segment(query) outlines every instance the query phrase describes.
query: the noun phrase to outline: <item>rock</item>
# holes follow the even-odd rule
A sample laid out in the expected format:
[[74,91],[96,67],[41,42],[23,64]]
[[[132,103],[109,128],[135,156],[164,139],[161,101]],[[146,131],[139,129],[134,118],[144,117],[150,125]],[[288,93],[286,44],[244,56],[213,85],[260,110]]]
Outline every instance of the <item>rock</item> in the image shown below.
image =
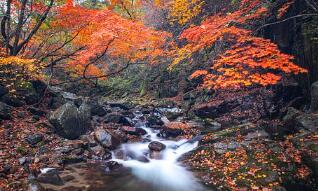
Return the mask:
[[106,163],[106,172],[117,171],[123,168],[123,165],[122,165],[117,162],[113,161],[110,161]]
[[0,97],[1,97],[9,93],[9,92],[8,88],[4,87],[6,86],[0,85]]
[[290,107],[287,109],[287,113],[283,118],[283,124],[285,131],[290,132],[295,132],[297,130],[296,127],[296,119],[300,114],[301,116],[301,112],[296,109],[292,107]]
[[111,152],[110,152],[101,146],[99,144],[98,146],[92,147],[90,149],[91,154],[93,155],[93,159],[98,160],[108,160],[112,158],[112,156]]
[[164,144],[157,141],[152,141],[154,142],[151,142],[148,146],[149,149],[153,151],[161,151],[165,149],[166,148],[166,144],[165,146]]
[[207,127],[209,131],[213,131],[213,132],[221,130],[222,126],[220,123],[214,121],[212,122],[208,122]]
[[59,175],[58,171],[56,170],[51,170],[46,173],[42,173],[38,176],[37,181],[41,183],[56,185],[59,185],[60,186],[64,184],[63,181]]
[[39,116],[45,116],[47,113],[44,111],[40,109],[34,107],[30,107],[29,109],[28,107],[28,111],[34,115]]
[[31,180],[28,185],[28,191],[45,191],[45,189],[41,184],[34,180]]
[[20,118],[25,118],[26,117],[26,113],[27,112],[21,111],[17,113],[17,116]]
[[95,104],[91,106],[91,112],[92,116],[95,116],[96,115],[101,117],[106,115],[107,113],[107,111],[103,106],[99,105],[95,105]]
[[31,145],[35,145],[43,140],[43,135],[41,134],[31,134],[27,136],[26,141]]
[[166,138],[175,138],[182,134],[184,132],[180,129],[178,129],[166,128],[166,127],[162,129],[158,135],[159,137]]
[[71,155],[66,155],[68,156],[63,156],[60,162],[61,164],[66,165],[80,163],[85,161],[87,160],[83,157],[85,156]]
[[147,134],[147,133],[144,129],[140,128],[132,127],[128,126],[124,126],[120,129],[123,131],[131,135],[135,135],[139,136]]
[[95,137],[97,141],[98,142],[104,147],[114,149],[112,148],[116,148],[120,143],[120,142],[117,138],[113,136],[105,130],[103,129],[98,129],[94,131]]
[[258,131],[248,133],[245,137],[246,140],[258,139],[262,139],[270,137],[269,136],[267,132],[263,130],[256,130]]
[[239,147],[240,145],[239,143],[235,142],[226,143],[220,142],[215,143],[213,144],[214,148],[217,153],[222,154],[228,151],[228,150],[232,151]]
[[91,127],[90,114],[90,108],[84,103],[78,108],[72,103],[66,103],[58,109],[51,114],[49,118],[50,123],[54,126],[57,133],[61,136],[68,139],[76,139],[87,132]]
[[311,87],[311,104],[310,108],[311,112],[317,112],[318,110],[318,80],[317,82],[313,83]]
[[40,80],[32,80],[31,83],[33,87],[37,94],[42,95],[43,95],[47,87],[46,83]]
[[298,129],[304,129],[312,132],[316,132],[318,129],[318,114],[305,114],[298,116],[296,119],[297,124],[296,124]]
[[19,164],[22,165],[26,164],[27,162],[27,158],[26,157],[23,157],[19,158]]
[[110,107],[115,108],[116,108],[116,107],[121,109],[124,110],[129,110],[131,108],[128,104],[124,103],[108,103]]
[[240,106],[240,104],[237,99],[232,99],[234,100],[224,100],[216,102],[213,102],[196,106],[193,111],[196,116],[203,118],[216,118],[226,113],[230,113],[233,109],[239,106]]
[[159,125],[160,126],[164,125],[164,123],[159,117],[155,116],[149,116],[147,119],[149,127],[150,126]]
[[3,102],[13,107],[20,107],[26,104],[20,99],[16,97],[12,96],[9,96],[8,94],[6,95],[1,98],[2,102]]
[[25,104],[32,105],[38,103],[41,98],[40,97],[37,93],[31,92],[24,95],[24,101],[27,103]]
[[8,120],[12,118],[11,114],[12,110],[12,107],[2,102],[0,102],[0,120]]
[[127,126],[133,126],[133,125],[129,119],[130,118],[125,117],[121,114],[116,112],[112,112],[114,113],[107,114],[105,118],[105,122],[108,123],[116,123],[121,124]]

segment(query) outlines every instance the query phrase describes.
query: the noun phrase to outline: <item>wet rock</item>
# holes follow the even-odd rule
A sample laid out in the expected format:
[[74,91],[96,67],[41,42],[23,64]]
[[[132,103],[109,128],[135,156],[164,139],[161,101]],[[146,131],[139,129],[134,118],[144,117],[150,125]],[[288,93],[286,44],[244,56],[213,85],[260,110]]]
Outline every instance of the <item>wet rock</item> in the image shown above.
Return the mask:
[[24,99],[23,100],[27,103],[25,104],[32,105],[38,103],[41,98],[39,97],[41,96],[34,92],[28,92],[28,93],[24,95]]
[[106,172],[116,171],[122,169],[123,167],[123,165],[122,165],[117,162],[113,161],[110,161],[106,163]]
[[165,128],[163,129],[162,129],[158,135],[159,137],[166,138],[175,138],[182,134],[184,132],[180,129]]
[[101,146],[100,145],[90,148],[90,151],[93,157],[93,159],[98,160],[108,160],[112,158],[112,156],[111,152],[110,152]]
[[29,181],[28,187],[28,191],[45,191],[45,188],[38,182],[34,180],[30,180],[32,181]]
[[149,149],[153,151],[161,151],[165,149],[166,148],[166,144],[165,146],[164,144],[157,141],[152,141],[154,142],[151,142],[148,146]]
[[72,186],[68,186],[63,188],[59,191],[82,191],[86,189],[84,188]]
[[318,81],[314,83],[313,83],[311,87],[311,103],[310,110],[313,112],[317,112],[318,110]]
[[125,117],[121,114],[117,112],[112,112],[114,113],[107,114],[105,118],[105,122],[108,123],[114,123],[121,124],[127,126],[133,126],[133,125],[129,119],[128,117]]
[[31,145],[35,145],[43,140],[43,135],[41,134],[31,134],[27,136],[26,141]]
[[76,155],[71,155],[73,154],[69,155],[63,156],[61,160],[60,159],[60,164],[66,165],[79,163],[84,162],[87,160],[83,157],[85,156],[79,155],[80,156]]
[[50,123],[54,126],[57,133],[61,136],[68,139],[76,139],[87,132],[91,127],[90,114],[90,110],[89,106],[84,103],[78,108],[72,103],[66,103],[58,109],[51,114],[49,118]]
[[45,116],[47,113],[44,111],[40,109],[34,107],[30,107],[29,109],[28,107],[28,111],[34,115],[39,116]]
[[12,118],[11,114],[12,110],[12,107],[2,102],[0,102],[0,120],[8,120]]
[[20,159],[19,157],[19,164],[22,165],[26,164],[28,161],[29,160],[25,157],[21,157]]
[[94,131],[95,137],[95,138],[103,147],[110,148],[112,149],[117,147],[120,143],[120,141],[115,137],[105,130],[103,129],[98,129]]
[[99,144],[95,141],[94,136],[95,135],[84,135],[79,138],[89,146],[87,147],[94,147],[98,145]]
[[67,175],[63,177],[62,178],[63,182],[68,182],[75,179],[75,177],[71,175]]
[[56,170],[51,170],[46,173],[42,173],[37,177],[37,181],[41,183],[56,185],[60,185],[60,186],[64,184],[63,181],[59,175],[59,172]]
[[221,130],[222,126],[220,123],[213,121],[211,122],[209,122],[207,123],[207,127],[209,131],[213,131],[213,132]]
[[128,126],[124,126],[120,129],[123,129],[121,130],[131,135],[135,135],[139,136],[147,134],[147,133],[144,129],[140,128],[132,127]]
[[160,126],[164,125],[164,123],[159,117],[155,116],[149,116],[147,119],[149,127],[150,126],[159,125]]

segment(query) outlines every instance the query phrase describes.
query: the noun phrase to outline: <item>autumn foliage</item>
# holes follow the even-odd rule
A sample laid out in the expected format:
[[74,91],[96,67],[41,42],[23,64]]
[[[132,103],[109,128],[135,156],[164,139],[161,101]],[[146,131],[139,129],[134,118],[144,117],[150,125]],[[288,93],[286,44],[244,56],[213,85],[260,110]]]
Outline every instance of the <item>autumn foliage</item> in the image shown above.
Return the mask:
[[211,67],[206,70],[199,70],[193,73],[190,78],[203,77],[203,82],[202,87],[207,88],[238,88],[243,86],[260,85],[264,86],[278,83],[284,74],[299,74],[307,71],[292,62],[293,56],[282,53],[277,46],[269,40],[259,37],[254,36],[252,30],[246,29],[244,26],[254,20],[259,19],[267,15],[268,11],[263,4],[261,0],[243,0],[237,10],[233,12],[225,14],[219,13],[208,18],[198,26],[191,27],[183,31],[179,38],[181,40],[186,38],[187,44],[179,49],[175,53],[176,57],[171,66],[172,67],[187,59],[191,58],[194,53],[199,52],[207,48],[212,47],[215,43],[220,42],[228,44],[227,49],[211,63]]
[[[57,27],[68,30],[72,34],[78,34],[78,35],[73,42],[73,46],[84,48],[78,54],[79,56],[74,60],[68,63],[71,68],[75,68],[76,72],[80,74],[86,69],[86,74],[92,76],[100,76],[107,73],[111,59],[122,60],[127,63],[135,63],[141,61],[151,63],[155,62],[156,58],[163,55],[163,48],[166,38],[169,36],[168,33],[156,31],[151,28],[144,26],[141,21],[136,21],[124,18],[120,16],[108,9],[96,10],[98,9],[91,9],[69,3],[58,10],[58,15],[54,24]],[[89,63],[95,61],[96,57],[100,57],[104,54],[107,55],[108,61],[101,59],[100,62]]]

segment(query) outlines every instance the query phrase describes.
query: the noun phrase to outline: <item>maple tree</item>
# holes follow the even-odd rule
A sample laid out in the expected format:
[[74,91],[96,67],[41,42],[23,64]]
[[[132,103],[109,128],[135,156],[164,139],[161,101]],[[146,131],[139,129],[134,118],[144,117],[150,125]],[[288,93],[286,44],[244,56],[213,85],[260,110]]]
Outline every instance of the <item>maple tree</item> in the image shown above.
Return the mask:
[[191,27],[183,31],[179,38],[180,40],[187,39],[187,44],[181,48],[177,48],[175,52],[176,57],[169,68],[172,68],[183,60],[191,58],[193,54],[213,45],[220,40],[228,43],[229,47],[224,53],[214,60],[210,69],[206,70],[199,70],[193,73],[190,78],[195,78],[203,75],[203,82],[202,87],[209,88],[238,88],[244,86],[249,86],[256,84],[264,86],[278,83],[285,73],[297,74],[306,72],[306,70],[298,66],[292,62],[293,56],[282,53],[277,46],[269,40],[259,37],[254,37],[252,30],[239,26],[245,25],[251,21],[268,15],[268,10],[263,4],[261,0],[254,1],[248,0],[243,0],[237,10],[226,14],[218,13],[208,18],[198,26]]
[[79,5],[74,5],[69,3],[59,8],[57,17],[53,23],[53,26],[59,28],[68,30],[69,33],[78,35],[72,42],[73,47],[83,47],[83,49],[78,52],[78,56],[72,61],[68,62],[69,69],[74,69],[77,74],[83,74],[85,78],[89,76],[98,77],[103,77],[108,71],[108,64],[122,61],[125,63],[145,63],[143,62],[153,63],[157,57],[163,56],[163,48],[165,44],[165,40],[169,35],[169,33],[157,31],[151,28],[144,26],[141,22],[123,18],[110,10],[105,8],[100,10],[86,8]]

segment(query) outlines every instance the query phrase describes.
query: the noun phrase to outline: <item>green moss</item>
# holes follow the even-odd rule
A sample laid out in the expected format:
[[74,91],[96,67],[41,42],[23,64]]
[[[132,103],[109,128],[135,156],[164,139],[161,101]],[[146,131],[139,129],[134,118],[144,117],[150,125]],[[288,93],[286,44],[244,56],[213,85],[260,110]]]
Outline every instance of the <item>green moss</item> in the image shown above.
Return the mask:
[[317,152],[318,152],[318,144],[312,144],[310,145],[309,146],[309,147],[312,151]]

